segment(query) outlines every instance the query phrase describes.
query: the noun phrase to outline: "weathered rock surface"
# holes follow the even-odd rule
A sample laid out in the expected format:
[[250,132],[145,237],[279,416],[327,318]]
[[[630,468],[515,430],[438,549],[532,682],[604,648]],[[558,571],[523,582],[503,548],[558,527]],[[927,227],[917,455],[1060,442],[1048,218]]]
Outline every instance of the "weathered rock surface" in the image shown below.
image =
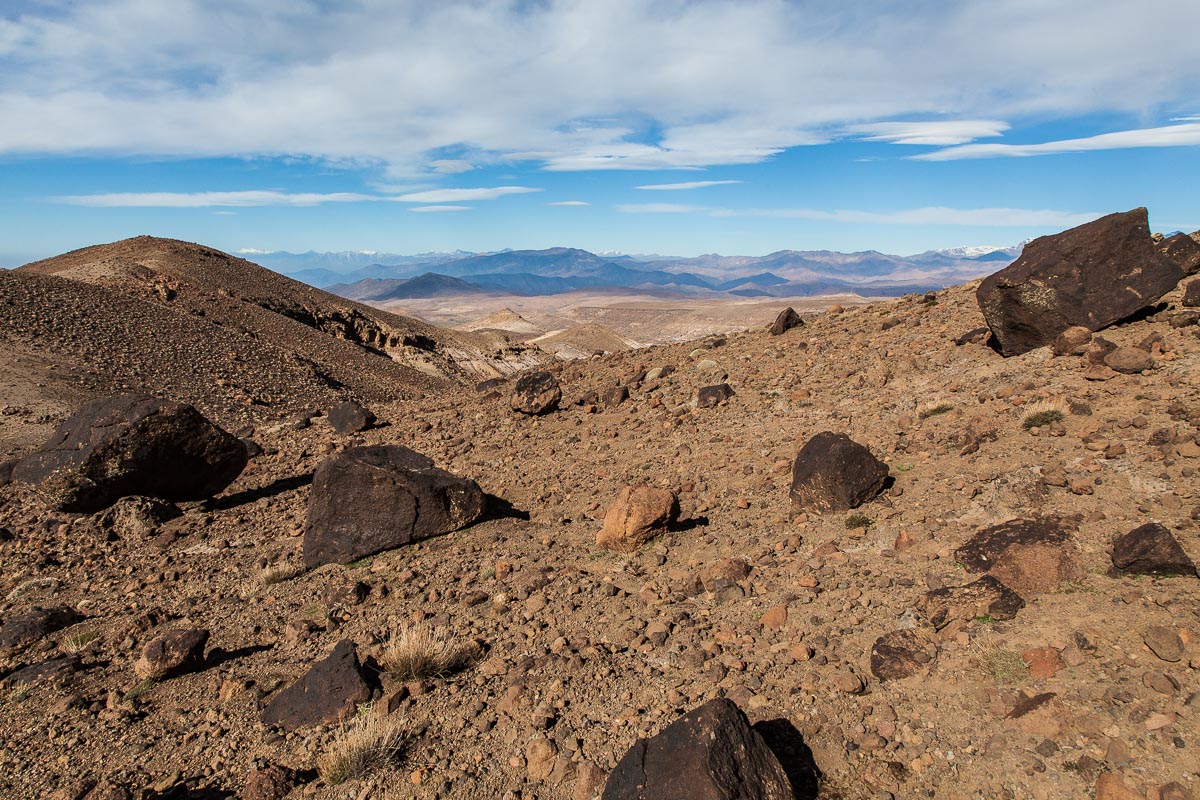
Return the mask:
[[84,513],[102,510],[123,496],[146,495],[176,501],[205,499],[221,491],[239,475],[247,462],[246,444],[204,418],[194,407],[143,395],[132,394],[97,400],[84,405],[57,429],[41,450],[17,461],[12,467],[11,479],[35,484],[46,503],[55,510]]
[[247,777],[244,788],[239,795],[239,800],[283,800],[292,790],[297,783],[297,777],[294,771],[286,767],[278,765],[271,765],[253,769]]
[[328,563],[347,563],[366,556],[459,529],[477,520],[485,510],[485,496],[476,482],[435,467],[432,460],[398,444],[350,448],[322,462],[315,471],[304,533],[304,562],[309,568]]
[[923,599],[922,607],[930,624],[939,629],[956,620],[971,620],[981,617],[988,617],[994,620],[1012,619],[1020,609],[1025,606],[1025,601],[1015,592],[991,575],[986,575],[971,583],[957,587],[944,587],[930,591]]
[[880,680],[897,680],[928,672],[937,657],[937,646],[932,637],[926,632],[914,628],[893,631],[880,637],[873,645],[870,656],[870,665],[872,673]]
[[1188,307],[1200,307],[1200,279],[1195,279],[1186,284],[1183,296],[1181,300],[1181,305]]
[[316,663],[297,681],[273,697],[263,710],[261,716],[263,722],[290,731],[306,726],[334,723],[355,713],[358,705],[369,701],[372,692],[364,677],[353,641],[344,638],[337,644],[329,656]]
[[376,420],[375,414],[365,407],[355,401],[346,401],[332,407],[329,411],[327,417],[330,424],[337,433],[342,434],[356,433],[366,430],[375,424]]
[[1065,581],[1082,579],[1086,574],[1079,561],[1078,547],[1075,543],[1071,527],[1063,520],[1048,517],[1016,519],[980,531],[956,551],[956,558],[970,571],[990,574],[1027,601],[1040,594],[1052,591]]
[[1190,275],[1200,271],[1200,243],[1192,236],[1181,232],[1163,240],[1158,245],[1159,252],[1178,265],[1184,273]]
[[153,497],[130,496],[122,498],[102,513],[97,521],[99,526],[110,530],[120,537],[129,537],[142,538],[150,536],[163,524],[180,516],[182,512],[175,504]]
[[1159,252],[1150,236],[1147,210],[1143,208],[1110,215],[1067,231],[1031,241],[1014,263],[984,279],[977,291],[977,301],[1003,355],[1016,355],[1049,344],[1066,328],[1077,325],[1096,331],[1128,317],[1153,303],[1176,286],[1185,275],[1178,263]]
[[668,529],[677,519],[679,512],[678,501],[674,493],[668,490],[651,487],[645,484],[635,484],[622,489],[606,514],[603,527],[598,533],[596,541],[600,547],[621,552],[630,552]]
[[528,415],[540,415],[550,413],[556,409],[562,397],[561,389],[555,376],[547,371],[539,371],[521,377],[516,383],[510,399],[510,405],[515,410]]
[[1053,353],[1058,356],[1073,355],[1081,355],[1085,353],[1093,337],[1092,331],[1086,327],[1076,325],[1065,329],[1055,338],[1051,348]]
[[1136,374],[1154,368],[1154,360],[1148,352],[1136,347],[1118,347],[1104,357],[1104,364],[1118,372],[1125,374]]
[[1197,568],[1170,530],[1158,523],[1147,523],[1116,538],[1113,543],[1111,557],[1115,573],[1162,575],[1197,575]]
[[66,606],[59,606],[46,609],[36,609],[6,618],[0,629],[0,651],[19,648],[36,641],[56,631],[79,622],[82,618],[74,609]]
[[813,437],[805,444],[794,461],[790,494],[793,503],[800,509],[822,512],[852,509],[873,498],[882,490],[888,477],[888,467],[872,454],[868,448],[852,440],[844,434],[822,432]]
[[799,314],[791,307],[789,307],[780,312],[768,330],[771,335],[776,336],[780,335],[794,328],[804,326],[803,321]]
[[734,391],[726,382],[719,384],[701,387],[697,391],[695,403],[697,408],[712,408],[736,395]]
[[649,739],[639,739],[621,759],[609,777],[601,800],[777,800],[793,800],[792,786],[781,764],[739,708],[730,700],[723,698],[710,701],[686,714]]
[[134,673],[142,679],[161,680],[201,668],[204,663],[204,649],[210,635],[208,629],[183,629],[160,634],[149,641],[142,650],[141,657],[134,664]]

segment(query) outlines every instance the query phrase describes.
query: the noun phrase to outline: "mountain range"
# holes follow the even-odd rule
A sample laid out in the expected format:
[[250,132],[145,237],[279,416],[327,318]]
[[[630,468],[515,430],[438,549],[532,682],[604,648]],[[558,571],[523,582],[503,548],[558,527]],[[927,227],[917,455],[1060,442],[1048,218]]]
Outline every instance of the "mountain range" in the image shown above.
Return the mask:
[[763,256],[726,256],[711,254],[692,257],[601,255],[577,248],[558,247],[539,250],[507,250],[491,253],[450,252],[403,255],[368,252],[328,253],[252,253],[254,261],[310,284],[351,299],[374,302],[479,293],[537,296],[603,288],[626,289],[657,296],[699,296],[785,297],[847,292],[876,296],[892,296],[938,289],[988,274],[1014,260],[1024,243],[1008,248],[958,248],[901,256],[872,251],[852,252],[783,250]]

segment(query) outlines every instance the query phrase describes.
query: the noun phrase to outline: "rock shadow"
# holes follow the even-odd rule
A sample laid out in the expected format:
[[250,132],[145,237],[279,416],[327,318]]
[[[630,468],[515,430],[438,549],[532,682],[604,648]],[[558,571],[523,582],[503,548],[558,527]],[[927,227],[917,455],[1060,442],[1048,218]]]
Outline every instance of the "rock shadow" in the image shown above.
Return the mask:
[[203,667],[205,669],[221,665],[230,661],[245,657],[261,652],[273,649],[273,645],[253,645],[230,650],[219,647],[214,647],[207,653]]
[[312,472],[299,475],[278,479],[266,486],[255,489],[250,489],[206,500],[203,505],[204,510],[209,511],[227,510],[265,498],[275,496],[311,484],[313,480]]
[[710,521],[707,516],[699,516],[681,520],[679,520],[669,528],[673,532],[684,532],[709,525]]
[[479,518],[478,522],[511,518],[527,521],[531,519],[530,512],[519,509],[503,498],[490,494],[485,494],[485,506],[483,515]]
[[768,747],[780,762],[792,785],[794,800],[817,800],[820,780],[823,775],[815,762],[811,748],[806,744],[801,733],[785,717],[757,722],[752,726],[762,737]]

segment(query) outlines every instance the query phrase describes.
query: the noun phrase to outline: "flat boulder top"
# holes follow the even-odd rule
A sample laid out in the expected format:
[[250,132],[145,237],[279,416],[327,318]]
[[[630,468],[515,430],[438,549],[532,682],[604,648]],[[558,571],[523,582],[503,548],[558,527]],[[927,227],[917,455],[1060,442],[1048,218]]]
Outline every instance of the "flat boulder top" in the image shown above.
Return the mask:
[[977,291],[977,301],[1004,356],[1017,355],[1053,342],[1057,334],[1077,324],[1095,332],[1130,316],[1153,303],[1176,286],[1185,274],[1180,264],[1158,250],[1150,234],[1147,209],[1139,208],[1130,211],[1112,214],[1058,234],[1040,237],[1027,244],[1017,261],[984,279]]

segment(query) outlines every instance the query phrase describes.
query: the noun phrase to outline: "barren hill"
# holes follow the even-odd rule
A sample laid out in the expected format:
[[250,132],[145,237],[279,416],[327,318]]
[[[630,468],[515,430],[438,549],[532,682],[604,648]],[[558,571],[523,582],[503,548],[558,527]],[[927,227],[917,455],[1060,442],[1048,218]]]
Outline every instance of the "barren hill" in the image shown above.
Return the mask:
[[[382,426],[343,436],[318,416],[309,427],[262,425],[253,434],[263,451],[222,497],[183,505],[178,519],[147,522],[135,501],[97,515],[52,514],[24,484],[0,485],[0,697],[0,796],[80,798],[99,781],[96,797],[443,798],[595,799],[626,752],[712,698],[726,697],[747,713],[803,798],[1185,798],[1197,795],[1196,743],[1200,740],[1200,583],[1184,562],[1200,559],[1200,312],[1184,305],[1186,281],[1148,310],[1060,352],[1044,346],[1006,359],[986,345],[975,284],[815,315],[778,337],[760,329],[554,365],[563,398],[556,411],[532,418],[510,407],[513,383],[372,402]],[[341,564],[301,568],[314,469],[358,444],[409,447],[492,496],[491,513],[464,529]],[[788,498],[799,450],[825,432],[844,434],[878,458],[889,479],[853,510],[800,509]],[[597,533],[622,488],[642,482],[677,496],[679,521],[623,553],[599,546]],[[126,336],[194,315],[59,278],[5,274],[1,278],[60,302],[118,298]],[[406,738],[374,774],[314,773],[330,753],[347,752],[347,727],[379,725]],[[144,664],[181,630],[209,635],[201,657],[178,674],[147,679]],[[1175,558],[1179,575],[1119,568],[1115,542],[1147,530],[1178,549],[1134,550],[1134,561]],[[436,668],[416,676],[395,666],[401,631],[432,631]],[[44,318],[20,346],[47,355],[85,329]],[[712,405],[697,402],[699,389],[724,382],[732,390]],[[5,317],[4,328],[51,305],[32,303]],[[347,525],[379,511],[343,507]],[[323,718],[285,726],[285,711]]]

